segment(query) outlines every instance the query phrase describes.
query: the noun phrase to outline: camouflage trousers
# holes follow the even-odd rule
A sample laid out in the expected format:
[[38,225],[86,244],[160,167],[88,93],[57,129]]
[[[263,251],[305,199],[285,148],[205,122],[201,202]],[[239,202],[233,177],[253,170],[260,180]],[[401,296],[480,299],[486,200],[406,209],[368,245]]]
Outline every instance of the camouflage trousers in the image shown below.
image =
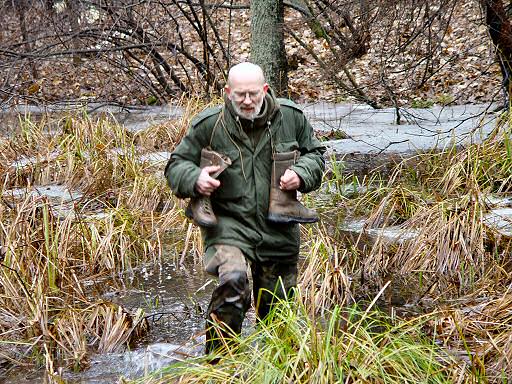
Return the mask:
[[249,264],[251,271],[253,284],[252,288],[256,313],[258,321],[264,319],[270,311],[274,302],[278,299],[288,298],[291,293],[291,288],[296,287],[297,273],[297,254],[282,262],[271,261],[265,262],[248,262],[239,248],[232,246],[219,244],[209,247],[206,251],[204,258],[204,265],[207,272],[218,277],[220,283],[213,292],[207,313],[206,328],[206,354],[221,349],[235,335],[240,334],[245,315],[251,304],[251,288],[249,283],[248,274]]

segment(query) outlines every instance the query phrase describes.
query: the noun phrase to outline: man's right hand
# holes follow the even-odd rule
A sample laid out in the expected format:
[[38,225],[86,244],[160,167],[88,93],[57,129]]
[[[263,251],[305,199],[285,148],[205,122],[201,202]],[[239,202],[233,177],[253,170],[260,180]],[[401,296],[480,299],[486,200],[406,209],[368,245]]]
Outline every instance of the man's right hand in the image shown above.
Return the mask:
[[209,174],[217,172],[220,168],[220,166],[207,166],[202,168],[199,176],[195,184],[195,189],[202,195],[206,196],[210,196],[220,185],[220,181],[219,181],[209,176],[211,175]]

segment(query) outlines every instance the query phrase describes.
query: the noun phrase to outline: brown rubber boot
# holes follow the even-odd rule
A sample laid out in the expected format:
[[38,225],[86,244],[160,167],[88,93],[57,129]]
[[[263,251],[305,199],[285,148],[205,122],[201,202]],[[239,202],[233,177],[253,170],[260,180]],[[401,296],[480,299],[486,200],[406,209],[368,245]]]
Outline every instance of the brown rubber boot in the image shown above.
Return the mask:
[[299,151],[292,151],[294,152],[276,153],[273,155],[273,159],[268,216],[268,221],[276,223],[313,223],[318,221],[318,215],[315,211],[304,206],[297,200],[297,190],[289,190],[285,191],[280,189],[280,179],[287,169],[295,163],[299,156]]
[[[186,209],[185,214],[188,218],[192,219],[197,225],[204,227],[212,227],[217,225],[217,220],[212,209],[210,197],[206,196],[200,196],[202,197],[191,198],[189,204]],[[231,160],[226,156],[207,148],[203,148],[201,152],[200,168],[203,168],[207,166],[220,166],[220,169],[216,172],[209,175],[213,178],[217,178],[231,163]]]

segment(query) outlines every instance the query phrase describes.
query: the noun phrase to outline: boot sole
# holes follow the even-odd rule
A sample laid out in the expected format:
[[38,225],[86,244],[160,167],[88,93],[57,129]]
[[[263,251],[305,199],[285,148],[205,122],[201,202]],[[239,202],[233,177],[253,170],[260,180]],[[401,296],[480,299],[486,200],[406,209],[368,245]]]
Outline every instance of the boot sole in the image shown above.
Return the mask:
[[201,227],[208,228],[212,228],[216,226],[217,224],[215,223],[205,222],[194,220],[192,221],[197,225]]
[[201,227],[210,228],[212,228],[216,226],[218,224],[214,223],[206,222],[202,221],[198,221],[194,219],[192,210],[190,204],[186,207],[185,214],[185,216],[189,219],[190,219],[197,225]]
[[269,214],[267,218],[268,221],[275,223],[285,224],[298,223],[314,223],[319,221],[319,219],[317,218],[309,218],[311,219],[300,217],[286,216],[271,214]]

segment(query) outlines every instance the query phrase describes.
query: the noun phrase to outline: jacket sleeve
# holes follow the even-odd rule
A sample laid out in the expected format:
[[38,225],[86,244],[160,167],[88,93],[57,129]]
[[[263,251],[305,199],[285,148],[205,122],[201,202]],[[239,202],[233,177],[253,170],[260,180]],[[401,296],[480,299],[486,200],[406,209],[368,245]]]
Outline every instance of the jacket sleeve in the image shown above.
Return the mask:
[[175,195],[180,198],[197,197],[198,195],[195,189],[195,184],[201,171],[199,166],[200,162],[201,150],[208,145],[206,140],[205,129],[207,125],[207,120],[200,123],[192,123],[187,133],[172,153],[164,171],[165,176],[168,184]]
[[320,187],[325,167],[325,160],[323,155],[326,149],[314,135],[313,128],[302,112],[296,115],[297,128],[297,140],[301,154],[296,164],[291,167],[298,175],[302,179],[303,183],[299,189],[300,192],[305,193],[312,191]]

